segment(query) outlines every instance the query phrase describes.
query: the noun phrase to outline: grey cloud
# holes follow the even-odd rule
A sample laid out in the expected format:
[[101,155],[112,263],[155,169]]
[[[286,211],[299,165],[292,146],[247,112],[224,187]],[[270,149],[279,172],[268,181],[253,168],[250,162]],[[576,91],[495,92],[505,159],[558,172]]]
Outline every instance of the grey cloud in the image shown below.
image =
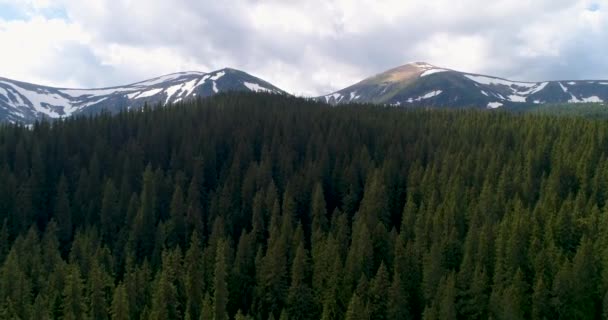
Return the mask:
[[[100,14],[80,1],[63,0],[70,19],[92,34],[98,47],[114,44],[146,49],[169,48],[186,58],[213,69],[227,66],[239,68],[265,78],[280,87],[295,92],[327,93],[342,85],[348,85],[362,77],[414,60],[422,60],[439,65],[452,61],[458,66],[458,55],[469,56],[471,48],[462,48],[462,52],[448,52],[439,54],[436,62],[415,48],[423,47],[436,34],[448,34],[447,40],[470,36],[480,37],[485,45],[480,55],[487,61],[480,61],[478,70],[464,70],[524,80],[574,78],[608,78],[608,61],[601,56],[607,49],[608,27],[591,36],[576,25],[560,20],[588,6],[585,0],[544,0],[526,4],[509,1],[497,1],[490,3],[472,0],[462,1],[462,6],[452,5],[445,1],[446,7],[434,7],[425,1],[407,1],[417,9],[389,22],[362,9],[356,19],[371,24],[363,30],[349,32],[349,26],[357,21],[344,22],[344,3],[311,0],[294,5],[306,4],[306,15],[319,18],[328,33],[291,33],[280,30],[255,29],[249,17],[250,11],[258,1],[200,1],[194,0],[156,1],[95,0]],[[76,65],[84,71],[72,76],[87,86],[95,85],[101,82],[115,81],[119,84],[130,81],[137,75],[131,70],[120,70],[118,66],[106,65],[87,48],[79,48],[68,55],[70,60],[58,64]],[[543,24],[551,28],[560,28],[564,24],[573,30],[564,29],[558,45],[558,55],[542,54],[532,57],[521,54],[522,47],[534,46],[534,39],[521,38],[535,24]],[[349,75],[347,80],[333,81],[326,79],[320,82],[314,76],[321,68],[339,76]],[[364,5],[356,1],[348,1],[351,6]],[[601,23],[606,27],[605,14]],[[287,66],[278,70],[277,65]],[[109,80],[99,81],[100,76]],[[52,68],[53,72],[58,72],[59,68]],[[292,75],[280,74],[287,71]]]

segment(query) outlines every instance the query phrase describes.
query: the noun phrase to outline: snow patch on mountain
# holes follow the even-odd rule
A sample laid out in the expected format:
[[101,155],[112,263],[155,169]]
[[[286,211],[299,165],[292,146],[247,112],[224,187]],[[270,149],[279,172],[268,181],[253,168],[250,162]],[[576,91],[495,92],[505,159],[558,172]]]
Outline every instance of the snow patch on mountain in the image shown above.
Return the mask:
[[[52,118],[58,118],[62,116],[62,114],[49,108],[51,106],[61,108],[63,114],[65,109],[69,108],[71,105],[68,99],[57,94],[42,93],[35,91],[31,91],[20,87],[14,84],[4,81],[0,81],[3,84],[9,86],[24,98],[28,100],[34,108],[36,112],[40,113]],[[20,99],[20,104],[25,105],[24,101]],[[68,113],[63,115],[69,115]]]
[[526,97],[521,96],[517,95],[509,95],[508,98],[511,102],[526,102]]
[[152,86],[171,81],[179,78],[184,75],[179,73],[173,73],[175,74],[171,74],[155,78],[141,82],[135,83],[134,86]]
[[504,85],[510,87],[514,86],[519,87],[531,88],[539,84],[536,83],[522,82],[511,81],[503,79],[484,76],[478,75],[464,74],[465,77],[471,80],[480,84],[487,85]]
[[439,95],[444,91],[441,90],[434,90],[436,91],[432,91],[425,94],[416,98],[410,98],[406,101],[409,103],[417,102],[435,97]]
[[439,73],[448,71],[450,70],[442,69],[431,69],[424,71],[420,76],[421,78],[424,77],[437,73]]
[[219,80],[222,77],[226,74],[224,71],[222,71],[210,77],[210,80],[215,81]]
[[571,94],[571,99],[567,102],[574,103],[602,103],[604,102],[602,99],[597,96],[592,96],[584,98],[577,98],[575,95]]
[[517,94],[522,95],[531,95],[541,91],[549,84],[548,82],[545,82],[541,83],[536,85],[538,86],[533,87],[527,91],[520,92]]
[[487,104],[487,108],[490,109],[495,109],[500,107],[503,106],[503,103],[497,102],[491,102]]
[[256,83],[244,82],[243,84],[250,90],[256,92],[273,92],[273,90],[263,87]]

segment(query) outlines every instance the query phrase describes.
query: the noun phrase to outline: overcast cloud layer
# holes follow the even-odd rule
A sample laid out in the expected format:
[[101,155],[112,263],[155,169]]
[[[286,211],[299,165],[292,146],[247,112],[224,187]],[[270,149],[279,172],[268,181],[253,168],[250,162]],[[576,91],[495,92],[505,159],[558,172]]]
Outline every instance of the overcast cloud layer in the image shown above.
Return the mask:
[[267,80],[285,90],[298,95],[321,95],[340,89],[373,74],[413,61],[425,61],[436,65],[464,71],[500,76],[517,80],[608,79],[608,0],[497,0],[493,1],[479,0],[314,0],[306,1],[240,0],[205,1],[197,0],[0,0],[0,76],[47,85],[69,87],[95,87],[125,84],[176,71],[211,71],[226,67],[237,68]]

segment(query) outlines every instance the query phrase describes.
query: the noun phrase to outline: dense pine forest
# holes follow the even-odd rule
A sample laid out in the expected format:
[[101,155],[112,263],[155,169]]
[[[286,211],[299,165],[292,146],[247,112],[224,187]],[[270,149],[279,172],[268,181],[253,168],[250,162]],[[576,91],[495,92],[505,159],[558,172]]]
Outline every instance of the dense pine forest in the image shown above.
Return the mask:
[[227,94],[170,107],[37,124],[30,128],[9,125],[0,128],[0,319],[447,319],[602,319],[608,312],[608,121],[476,111],[407,110],[367,106],[331,107],[304,99],[260,94]]

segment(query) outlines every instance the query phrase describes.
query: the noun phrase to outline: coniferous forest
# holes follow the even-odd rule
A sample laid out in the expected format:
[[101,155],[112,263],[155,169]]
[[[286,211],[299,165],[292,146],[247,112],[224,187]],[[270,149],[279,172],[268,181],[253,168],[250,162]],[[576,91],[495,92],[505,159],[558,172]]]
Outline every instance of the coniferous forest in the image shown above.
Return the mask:
[[0,319],[447,319],[601,319],[608,316],[608,121],[466,110],[413,110],[353,105],[332,108],[316,102],[284,96],[233,93],[164,108],[38,123],[31,128],[9,125],[0,128]]

